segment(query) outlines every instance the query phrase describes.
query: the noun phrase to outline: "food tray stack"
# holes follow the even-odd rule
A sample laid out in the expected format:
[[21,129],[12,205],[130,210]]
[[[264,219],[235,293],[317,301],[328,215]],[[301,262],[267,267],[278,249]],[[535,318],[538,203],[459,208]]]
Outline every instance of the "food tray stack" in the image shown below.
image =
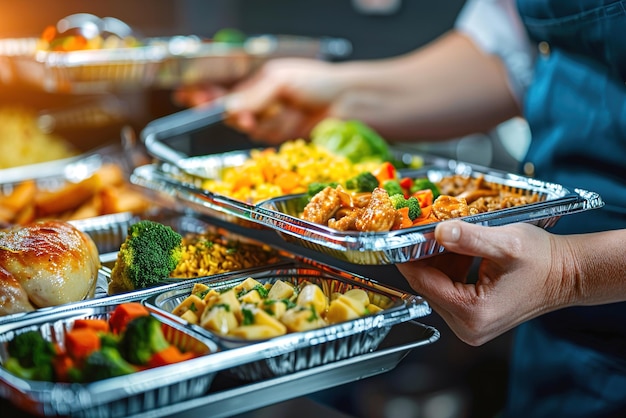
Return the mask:
[[[164,317],[154,313],[161,323],[166,339],[171,342],[175,342],[179,348],[197,353],[198,357],[187,361],[186,367],[176,364],[136,372],[129,375],[111,378],[86,384],[45,382],[18,378],[0,366],[0,395],[10,400],[20,408],[32,414],[46,416],[55,415],[85,417],[101,416],[106,417],[124,417],[206,394],[216,373],[216,366],[203,359],[218,351],[216,344]],[[0,361],[4,364],[8,357],[7,345],[19,333],[34,330],[40,332],[43,337],[52,342],[62,342],[76,319],[92,318],[97,319],[108,319],[116,304],[110,304],[101,306],[76,310],[65,310],[51,311],[46,316],[41,315],[31,320],[26,316],[24,320],[0,325]]]
[[[205,278],[121,295],[110,296],[28,313],[0,323],[0,366],[7,360],[7,344],[16,334],[35,329],[50,341],[62,341],[64,334],[78,318],[107,318],[119,303],[142,302],[163,324],[166,338],[185,349],[195,351],[200,356],[182,362],[87,384],[71,384],[34,381],[17,377],[0,367],[0,396],[11,402],[14,407],[34,415],[49,416],[54,415],[88,417],[164,416],[191,409],[217,416],[229,416],[237,412],[242,412],[391,370],[414,348],[434,343],[439,339],[439,332],[433,328],[414,321],[429,314],[431,310],[423,299],[378,283],[372,279],[352,274],[327,266],[323,267],[298,262],[291,266],[269,268],[244,275],[235,272],[209,280]],[[375,314],[313,330],[298,332],[260,341],[246,341],[220,337],[198,326],[192,325],[171,313],[169,309],[190,291],[194,283],[205,282],[216,288],[225,288],[244,281],[248,276],[266,282],[280,278],[294,281],[305,280],[322,284],[325,292],[340,291],[356,287],[368,290],[385,309]],[[238,402],[243,395],[256,402]],[[278,386],[291,389],[277,391]]]

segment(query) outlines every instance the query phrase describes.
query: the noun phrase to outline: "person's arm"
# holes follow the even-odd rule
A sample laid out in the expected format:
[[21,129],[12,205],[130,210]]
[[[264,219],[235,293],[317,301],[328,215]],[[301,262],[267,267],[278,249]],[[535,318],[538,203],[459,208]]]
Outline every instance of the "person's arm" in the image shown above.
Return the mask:
[[[435,237],[450,253],[414,262],[396,265],[413,289],[425,298],[437,313],[441,316],[460,339],[471,345],[480,345],[498,336],[523,322],[548,312],[570,306],[595,305],[626,301],[626,259],[625,254],[626,230],[619,230],[577,235],[556,235],[534,226],[524,223],[498,227],[486,227],[459,221],[445,221],[435,228]],[[473,257],[483,257],[475,281],[469,281],[467,276]]]
[[498,57],[481,52],[466,35],[452,31],[425,47],[406,55],[382,60],[333,63],[299,59],[283,59],[271,61],[254,76],[235,88],[235,99],[227,102],[232,124],[259,139],[277,142],[306,135],[313,125],[324,117],[361,120],[392,140],[411,140],[449,138],[490,129],[500,122],[519,114],[519,108],[508,86],[506,71]]

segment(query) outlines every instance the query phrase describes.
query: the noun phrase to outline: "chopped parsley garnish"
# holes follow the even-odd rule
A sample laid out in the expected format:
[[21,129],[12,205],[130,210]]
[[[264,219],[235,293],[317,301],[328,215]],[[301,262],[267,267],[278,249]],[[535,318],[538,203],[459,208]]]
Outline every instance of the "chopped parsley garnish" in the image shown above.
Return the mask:
[[254,315],[252,311],[248,309],[242,308],[243,319],[242,324],[243,325],[252,325],[254,322]]

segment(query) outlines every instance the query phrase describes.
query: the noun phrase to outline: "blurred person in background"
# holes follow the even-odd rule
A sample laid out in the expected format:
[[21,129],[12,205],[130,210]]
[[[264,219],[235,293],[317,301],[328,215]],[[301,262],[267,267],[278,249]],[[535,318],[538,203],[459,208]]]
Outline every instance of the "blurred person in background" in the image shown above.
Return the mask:
[[[480,345],[516,327],[510,374],[509,394],[504,417],[622,417],[626,412],[626,228],[626,20],[626,0],[469,0],[459,15],[453,30],[414,52],[389,59],[332,63],[300,59],[282,59],[269,62],[261,70],[229,91],[214,85],[207,89],[180,89],[175,98],[180,102],[195,105],[225,94],[228,124],[269,145],[304,136],[323,118],[360,119],[391,140],[443,140],[488,130],[515,116],[524,116],[532,131],[532,141],[521,167],[524,174],[545,180],[599,192],[607,205],[595,212],[563,217],[549,233],[528,223],[489,228],[457,221],[443,222],[435,230],[436,239],[450,251],[446,254],[397,266],[414,290],[425,297],[460,339],[471,345]],[[468,278],[474,257],[481,259],[476,279]]]

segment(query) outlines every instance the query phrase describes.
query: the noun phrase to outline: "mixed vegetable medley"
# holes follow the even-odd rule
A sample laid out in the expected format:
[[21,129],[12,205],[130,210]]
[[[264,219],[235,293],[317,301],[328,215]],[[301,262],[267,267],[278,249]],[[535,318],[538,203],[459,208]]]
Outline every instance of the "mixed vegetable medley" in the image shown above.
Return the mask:
[[45,338],[39,331],[31,330],[18,334],[8,344],[8,357],[2,366],[16,376],[26,379],[44,381],[86,383],[128,374],[147,369],[179,362],[195,357],[199,353],[184,350],[167,340],[160,321],[154,316],[141,303],[129,302],[118,305],[108,319],[87,318],[75,320],[70,330],[66,332],[62,342],[53,342]]

